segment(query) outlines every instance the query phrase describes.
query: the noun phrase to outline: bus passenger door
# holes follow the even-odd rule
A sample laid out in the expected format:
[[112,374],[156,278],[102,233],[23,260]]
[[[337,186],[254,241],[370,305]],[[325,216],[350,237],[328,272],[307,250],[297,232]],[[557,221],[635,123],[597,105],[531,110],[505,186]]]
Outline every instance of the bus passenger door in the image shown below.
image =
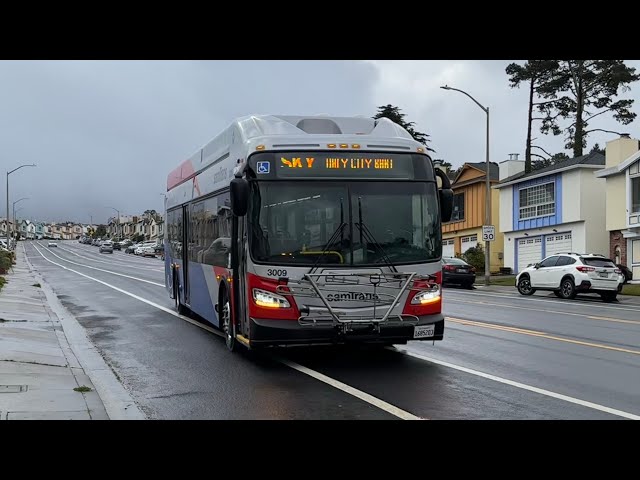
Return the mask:
[[190,215],[189,206],[187,205],[183,207],[183,226],[182,233],[183,237],[182,241],[184,246],[182,250],[182,286],[184,298],[183,299],[185,305],[190,305],[189,258],[189,253],[192,248],[192,235],[190,221]]

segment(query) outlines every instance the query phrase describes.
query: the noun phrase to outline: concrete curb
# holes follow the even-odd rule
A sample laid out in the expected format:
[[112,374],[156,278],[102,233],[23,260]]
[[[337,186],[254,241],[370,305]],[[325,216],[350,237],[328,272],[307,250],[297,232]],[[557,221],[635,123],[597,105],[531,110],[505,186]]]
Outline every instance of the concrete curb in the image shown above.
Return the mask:
[[137,406],[131,395],[120,382],[87,336],[84,329],[77,320],[61,303],[52,288],[37,271],[28,258],[23,244],[24,259],[30,270],[40,284],[50,308],[57,316],[64,331],[69,346],[85,372],[89,377],[102,401],[109,418],[113,420],[141,420],[146,419],[145,414]]

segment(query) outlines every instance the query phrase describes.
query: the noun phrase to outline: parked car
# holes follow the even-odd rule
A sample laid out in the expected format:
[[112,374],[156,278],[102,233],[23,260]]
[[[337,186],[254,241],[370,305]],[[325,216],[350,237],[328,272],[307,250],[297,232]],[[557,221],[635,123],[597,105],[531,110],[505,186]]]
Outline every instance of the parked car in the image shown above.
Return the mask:
[[579,293],[592,293],[599,294],[605,302],[615,301],[619,292],[622,288],[623,278],[621,270],[609,259],[600,255],[571,253],[551,255],[540,262],[526,268],[516,276],[516,287],[521,295],[531,295],[538,290],[553,291],[558,298],[573,299]]
[[121,243],[119,242],[113,242],[113,249],[116,250],[121,250]]
[[633,276],[632,272],[626,265],[620,264],[616,264],[616,265],[621,271],[624,276],[624,282],[622,283],[626,283],[632,280],[633,280]]
[[124,253],[128,254],[132,254],[135,253],[136,248],[140,245],[137,244],[132,244],[128,246],[125,249]]
[[99,251],[101,253],[113,253],[113,244],[110,240],[105,240],[100,244]]
[[444,257],[442,259],[442,280],[443,284],[457,284],[467,288],[472,288],[476,278],[475,268],[460,258]]
[[56,247],[58,246],[56,242],[52,241],[49,241],[48,243],[48,247]]

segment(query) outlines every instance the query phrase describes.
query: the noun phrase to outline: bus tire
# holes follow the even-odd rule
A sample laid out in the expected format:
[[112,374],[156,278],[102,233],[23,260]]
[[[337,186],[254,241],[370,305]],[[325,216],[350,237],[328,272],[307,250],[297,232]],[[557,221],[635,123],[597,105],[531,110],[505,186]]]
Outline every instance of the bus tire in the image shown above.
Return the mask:
[[238,350],[238,342],[235,336],[235,326],[232,319],[230,303],[228,293],[226,288],[224,288],[221,293],[219,303],[218,311],[221,312],[221,319],[222,329],[224,333],[226,346],[232,353]]

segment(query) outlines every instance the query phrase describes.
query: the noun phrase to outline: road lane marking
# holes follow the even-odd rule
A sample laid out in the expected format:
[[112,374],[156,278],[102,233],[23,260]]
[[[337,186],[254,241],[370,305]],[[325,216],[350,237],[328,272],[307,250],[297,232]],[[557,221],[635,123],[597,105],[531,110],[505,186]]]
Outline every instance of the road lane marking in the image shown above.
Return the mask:
[[[49,248],[45,247],[39,242],[37,242],[40,246],[54,256],[58,258],[63,261],[83,267],[108,273],[115,275],[124,277],[136,280],[142,282],[162,287],[166,286],[163,284],[123,274],[107,270],[82,264],[69,260],[63,258],[52,252]],[[37,249],[37,247],[33,246]]]
[[402,347],[386,347],[392,351],[398,351],[404,354],[429,362],[440,365],[508,385],[572,403],[625,418],[635,420],[640,420],[640,415],[638,415],[573,397],[518,382],[450,363],[410,351]]
[[552,310],[541,309],[529,307],[518,306],[480,301],[476,302],[463,300],[456,300],[456,303],[475,304],[493,306],[497,306],[505,308],[509,308],[525,310],[530,310],[540,312],[553,313],[563,315],[584,317],[590,319],[597,320],[640,325],[640,321],[627,320],[610,317],[606,317],[594,316],[584,313],[568,312]]
[[611,346],[607,345],[588,342],[561,337],[542,332],[532,330],[506,326],[489,323],[450,317],[446,317],[446,321],[465,325],[498,330],[514,333],[532,336],[585,346],[633,354],[640,355],[640,351]]
[[117,261],[118,260],[109,262],[98,258],[93,258],[76,253],[70,249],[64,248],[59,246],[58,248],[63,251],[67,252],[80,258],[86,259],[91,261],[104,263],[115,266],[122,266],[139,270],[149,272],[163,272],[163,270],[133,266],[123,262]]
[[[153,264],[153,261],[142,259],[141,257],[134,254],[126,254],[121,250],[113,250],[113,258],[119,261],[135,264],[141,267],[147,267],[151,269],[157,267],[162,267],[165,262]],[[97,253],[95,248],[85,248],[78,246],[78,247],[66,245],[68,249],[83,253],[97,257],[101,257],[101,254]]]
[[[414,415],[373,396],[325,375],[291,361],[275,357],[275,360],[301,373],[305,374],[368,403],[399,418],[406,420],[423,420],[423,418]],[[195,321],[176,312],[170,309],[120,288],[98,279],[82,273],[53,261],[45,257],[41,251],[34,245],[33,245],[36,250],[46,261],[64,269],[72,272],[106,286],[121,293],[168,313],[189,323],[219,336],[224,337],[224,335],[221,331]]]
[[272,357],[281,363],[297,371],[307,375],[335,388],[345,392],[397,417],[404,420],[427,420],[410,413],[371,395],[318,372],[296,363],[289,360],[277,357]]
[[163,311],[183,320],[206,330],[219,336],[224,337],[223,333],[216,329],[207,325],[201,324],[192,319],[179,314],[173,310],[139,296],[120,288],[98,279],[77,271],[46,258],[38,248],[34,244],[33,246],[37,252],[48,262],[59,267],[106,286],[121,293],[147,304]]
[[[640,309],[640,305],[636,308],[627,308],[622,306],[597,304],[594,302],[582,302],[578,301],[570,302],[564,302],[560,300],[555,300],[540,298],[525,297],[521,295],[497,294],[474,292],[467,292],[463,293],[459,292],[453,292],[450,290],[445,290],[443,296],[443,301],[447,302],[447,294],[453,294],[453,296],[459,295],[459,298],[467,298],[467,295],[487,296],[501,298],[505,298],[520,299],[521,301],[532,302],[538,302],[553,303],[557,305],[561,304],[573,307],[584,306],[591,308],[609,309],[631,311],[637,313]],[[458,300],[452,299],[453,303]]]

